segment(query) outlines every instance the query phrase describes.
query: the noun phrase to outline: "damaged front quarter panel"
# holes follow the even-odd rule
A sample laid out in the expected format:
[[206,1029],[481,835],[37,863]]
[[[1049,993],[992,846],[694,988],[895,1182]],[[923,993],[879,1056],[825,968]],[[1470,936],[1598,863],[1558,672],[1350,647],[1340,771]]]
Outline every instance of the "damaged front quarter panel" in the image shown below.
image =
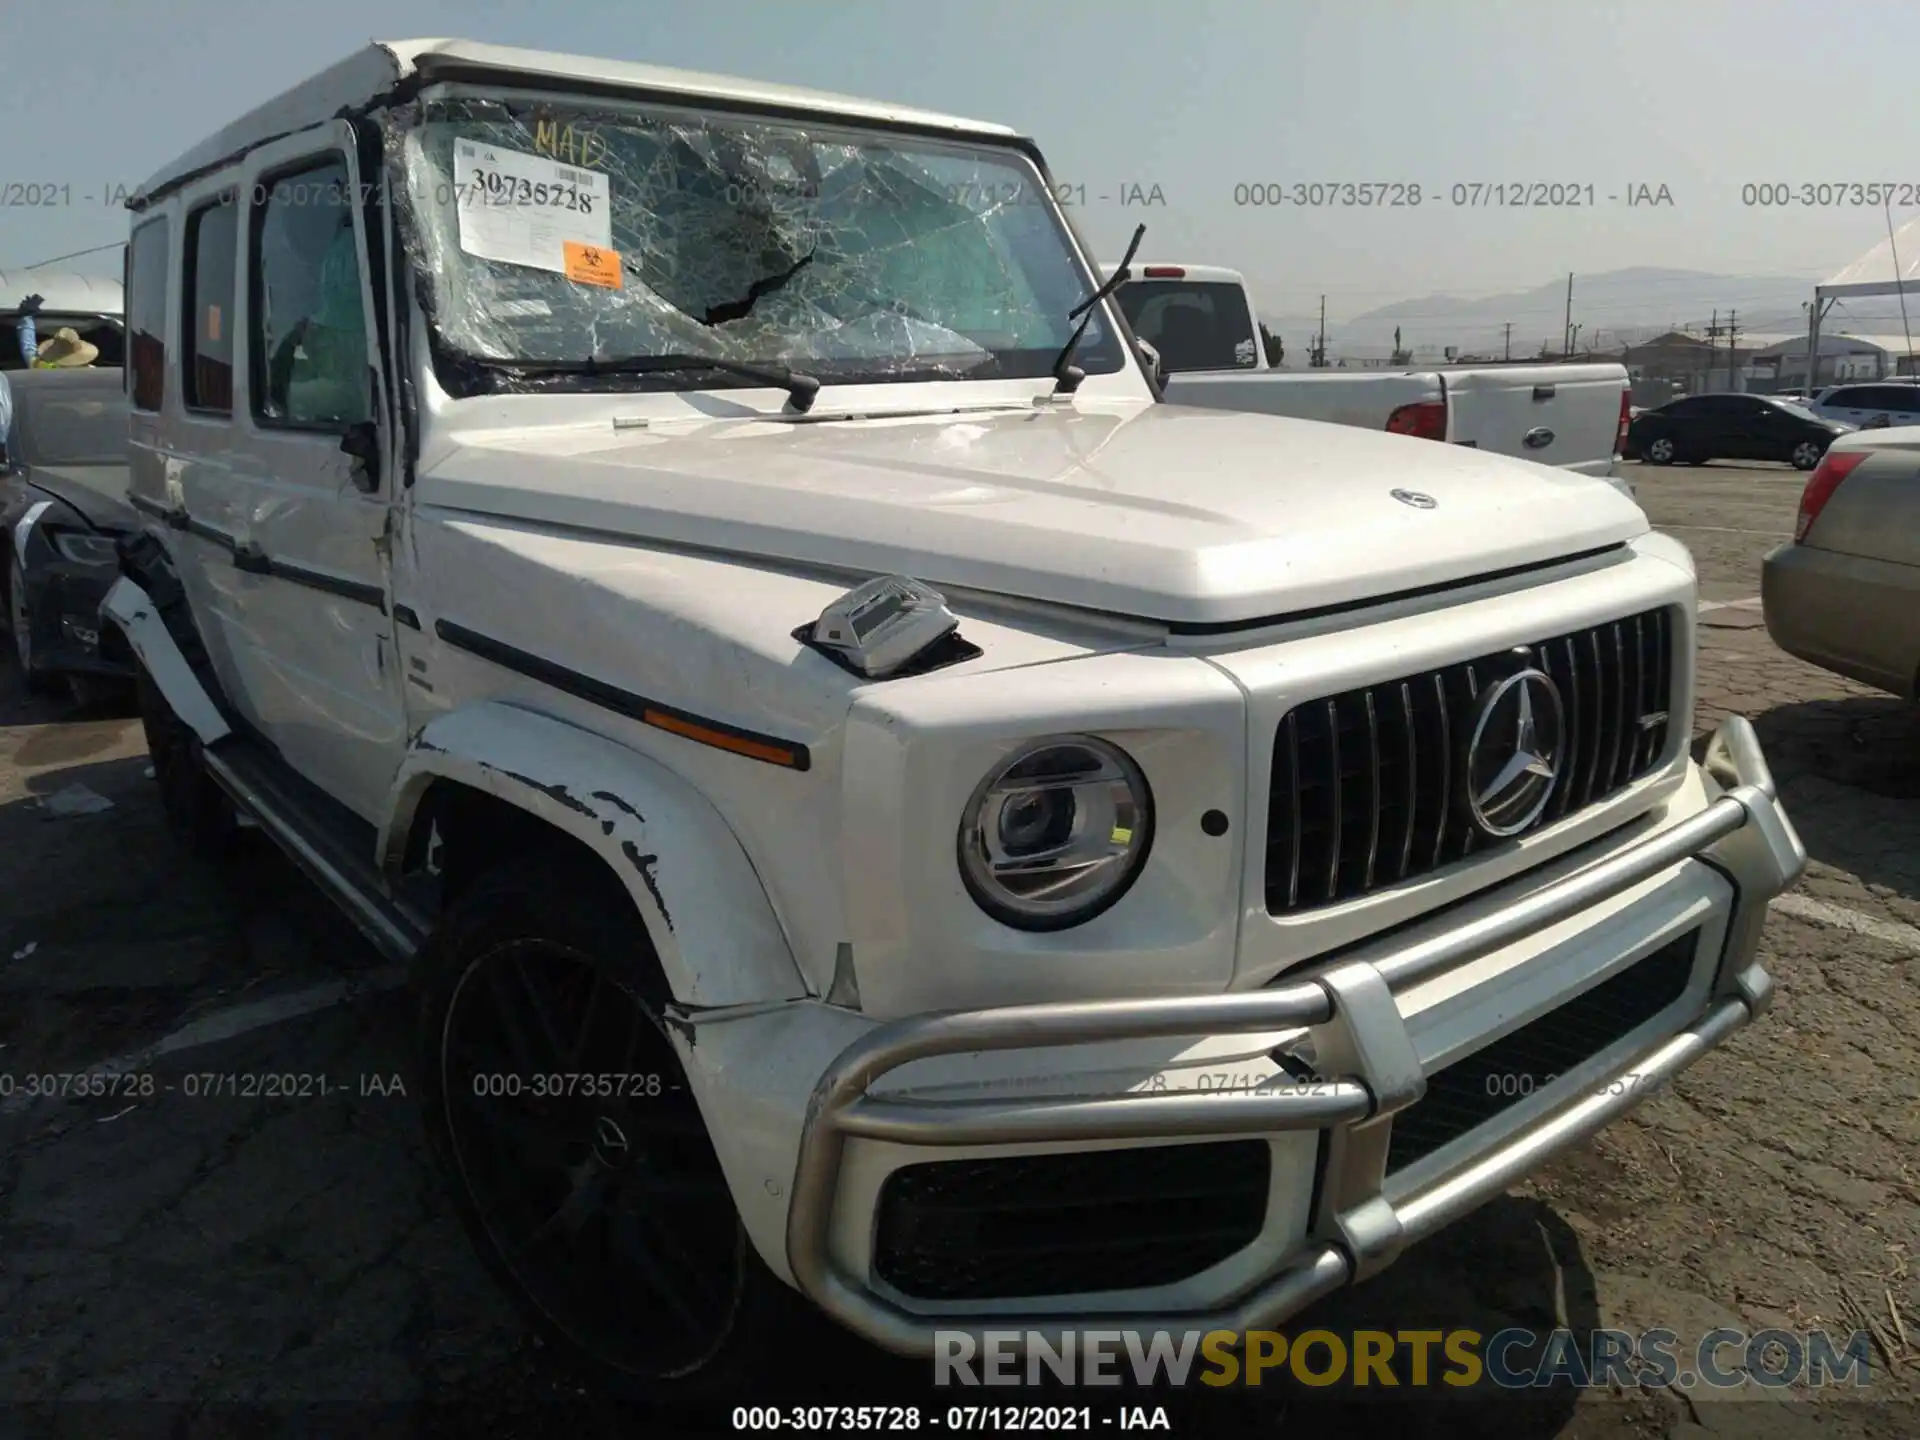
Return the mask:
[[600,856],[622,883],[642,918],[676,1004],[699,1010],[792,1001],[809,993],[777,915],[744,849],[719,813],[679,777],[644,755],[563,721],[501,702],[485,702],[437,718],[417,737],[394,784],[379,849],[389,873],[397,871],[422,800],[435,781],[455,782],[497,797],[574,837]]

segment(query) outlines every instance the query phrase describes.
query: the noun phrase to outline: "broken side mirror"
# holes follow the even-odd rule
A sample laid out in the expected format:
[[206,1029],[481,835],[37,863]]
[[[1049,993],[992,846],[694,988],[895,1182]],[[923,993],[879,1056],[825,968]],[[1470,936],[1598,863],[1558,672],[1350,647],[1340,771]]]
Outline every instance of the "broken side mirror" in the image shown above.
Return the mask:
[[342,436],[339,449],[353,460],[351,475],[357,488],[366,493],[373,493],[380,488],[380,465],[377,427],[370,421],[360,421],[350,425]]

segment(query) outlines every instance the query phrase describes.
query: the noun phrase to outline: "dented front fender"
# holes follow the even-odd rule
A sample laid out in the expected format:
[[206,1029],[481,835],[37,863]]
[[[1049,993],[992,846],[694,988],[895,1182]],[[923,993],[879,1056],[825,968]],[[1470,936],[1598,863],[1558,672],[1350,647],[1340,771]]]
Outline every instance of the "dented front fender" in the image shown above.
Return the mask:
[[720,813],[683,779],[647,756],[561,720],[502,702],[483,702],[433,720],[413,741],[394,783],[378,845],[383,866],[394,875],[402,864],[421,801],[436,779],[446,779],[498,797],[589,846],[612,868],[634,900],[676,1001],[684,1007],[703,1008],[802,998],[808,993],[784,931],[748,857]]

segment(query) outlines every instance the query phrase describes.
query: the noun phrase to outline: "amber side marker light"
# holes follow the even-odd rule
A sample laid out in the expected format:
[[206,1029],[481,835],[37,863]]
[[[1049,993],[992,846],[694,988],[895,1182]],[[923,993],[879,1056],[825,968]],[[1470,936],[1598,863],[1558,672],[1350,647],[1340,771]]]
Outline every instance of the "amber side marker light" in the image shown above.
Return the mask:
[[790,768],[802,768],[792,750],[713,729],[681,717],[649,708],[643,712],[643,723],[709,746],[766,762]]

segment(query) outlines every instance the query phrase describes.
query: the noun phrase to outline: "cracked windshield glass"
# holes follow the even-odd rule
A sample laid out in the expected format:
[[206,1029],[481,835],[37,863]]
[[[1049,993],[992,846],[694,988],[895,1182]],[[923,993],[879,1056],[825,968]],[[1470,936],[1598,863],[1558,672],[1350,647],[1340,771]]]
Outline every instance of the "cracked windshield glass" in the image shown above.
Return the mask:
[[[415,214],[410,246],[432,289],[431,305],[445,371],[462,391],[583,383],[571,363],[669,356],[788,366],[831,381],[1044,378],[1073,330],[1068,314],[1098,283],[1078,263],[1038,172],[1016,151],[733,117],[466,97],[417,108],[393,134]],[[1089,375],[1119,369],[1122,350],[1103,313],[1096,315],[1073,359]],[[685,388],[766,383],[684,366],[642,381],[629,374],[612,383]],[[488,361],[538,362],[533,372],[491,366]]]

